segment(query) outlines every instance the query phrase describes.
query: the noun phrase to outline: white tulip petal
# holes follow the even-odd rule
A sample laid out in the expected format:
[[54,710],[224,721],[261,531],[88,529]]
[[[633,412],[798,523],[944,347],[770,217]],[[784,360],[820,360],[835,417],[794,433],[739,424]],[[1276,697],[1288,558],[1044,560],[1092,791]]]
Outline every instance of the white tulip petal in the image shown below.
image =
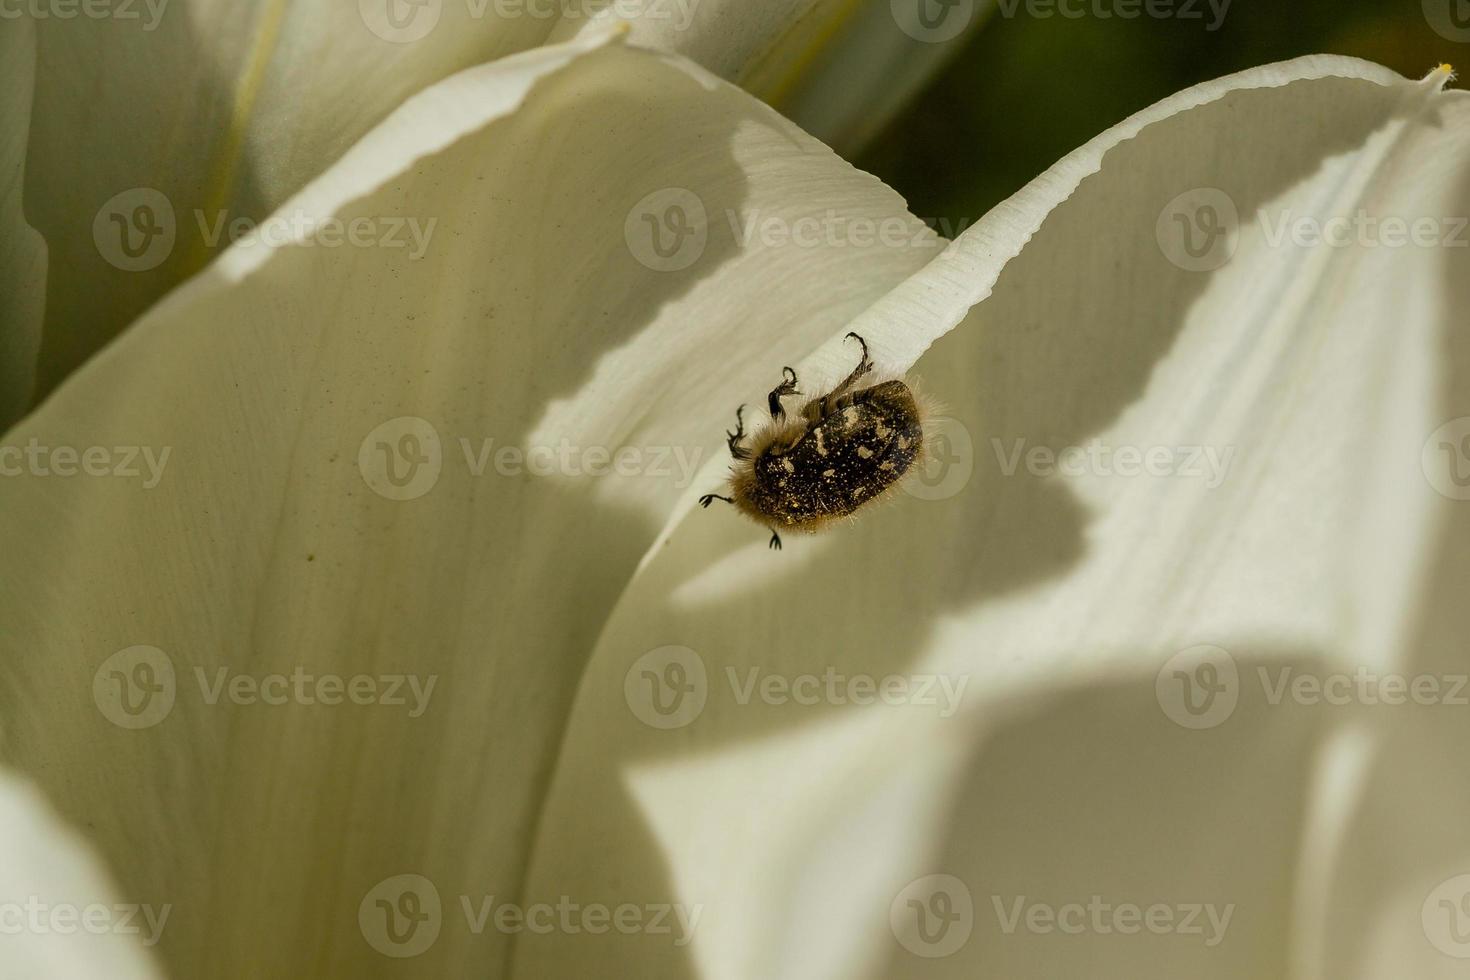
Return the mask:
[[63,18],[36,4],[39,45],[25,200],[27,213],[51,246],[51,281],[38,380],[44,394],[168,290],[221,253],[242,229],[267,217],[413,92],[469,66],[532,47],[542,42],[555,22],[531,17],[497,18],[492,7],[435,0],[188,0],[88,5]]
[[166,931],[172,908],[166,895],[132,896],[125,902],[99,868],[96,859],[76,835],[64,828],[32,786],[7,773],[0,775],[0,951],[5,977],[138,980],[158,977],[146,951]]
[[[1448,240],[1469,210],[1470,97],[1440,91],[1446,72],[1413,83],[1360,61],[1313,57],[1192,88],[1122,124],[1057,164],[849,326],[868,337],[880,366],[912,369],[947,408],[959,466],[931,471],[883,514],[765,557],[762,533],[726,514],[685,511],[619,603],[587,669],[547,808],[528,893],[703,906],[694,941],[681,947],[662,935],[522,939],[517,967],[524,977],[635,971],[644,976],[751,977],[1277,975],[1329,962],[1322,928],[1291,935],[1312,896],[1362,904],[1406,935],[1418,914],[1364,888],[1342,897],[1330,886],[1339,843],[1387,836],[1395,811],[1355,817],[1383,729],[1360,734],[1361,712],[1302,704],[1280,678],[1406,669],[1421,633],[1455,615],[1456,600],[1420,601],[1449,501],[1426,482],[1420,451],[1445,416],[1440,392],[1470,390],[1436,362],[1466,309],[1467,253]],[[1433,221],[1431,240],[1296,244],[1292,229],[1358,214]],[[1167,906],[1173,926],[1118,928],[1057,926],[1058,910],[1099,896],[1110,905]],[[829,675],[910,681],[898,704],[864,706],[799,680]],[[852,359],[841,332],[797,371],[805,378],[834,379]],[[1421,962],[1436,951],[1401,935],[1383,950]],[[919,934],[919,911],[953,913],[954,929]],[[1421,863],[1443,877],[1462,859],[1442,846]],[[1213,680],[1219,689],[1184,706],[1184,682]],[[577,836],[588,814],[598,814],[597,834]]]
[[[1419,455],[1424,477],[1434,491],[1433,537],[1417,573],[1421,584],[1408,598],[1406,621],[1394,640],[1401,653],[1381,678],[1398,678],[1396,689],[1379,682],[1380,704],[1369,709],[1371,723],[1346,737],[1373,738],[1351,786],[1351,805],[1338,807],[1321,835],[1337,843],[1334,863],[1322,868],[1316,907],[1301,902],[1301,920],[1309,927],[1302,946],[1298,976],[1308,980],[1462,976],[1470,953],[1470,851],[1462,816],[1470,802],[1470,780],[1465,779],[1462,749],[1470,735],[1470,670],[1465,651],[1464,595],[1470,580],[1470,458],[1463,437],[1470,429],[1470,350],[1463,327],[1465,310],[1470,307],[1470,278],[1464,269],[1470,237],[1462,228],[1442,257],[1445,317],[1427,354],[1433,361],[1433,380],[1424,393],[1432,412]],[[1459,226],[1470,216],[1470,167],[1463,162],[1470,124],[1469,97],[1457,92],[1438,120],[1443,132],[1417,147],[1431,176],[1421,190],[1434,213]],[[1405,303],[1383,320],[1398,328],[1419,314],[1424,302],[1407,279],[1398,293]],[[1393,556],[1402,550],[1387,540],[1378,553]],[[1370,554],[1358,562],[1371,575]],[[1383,604],[1395,597],[1369,594]]]
[[[598,36],[615,24],[631,29],[637,43],[683,54],[730,78],[778,65],[788,81],[799,77],[809,32],[847,15],[839,0],[808,0],[797,6],[763,0],[649,0],[641,7],[602,0],[201,0],[141,0],[137,3],[89,4],[64,16],[42,5],[33,8],[39,43],[25,207],[52,248],[53,265],[41,352],[16,362],[36,370],[43,395],[174,286],[204,266],[322,171],[409,95],[459,70],[573,36]],[[32,334],[0,319],[6,343],[35,345]],[[29,35],[30,18],[7,23],[8,44]],[[19,299],[39,309],[43,285],[31,285]],[[30,78],[21,59],[16,77]],[[0,426],[15,418],[0,411]]]
[[[89,831],[128,888],[167,891],[177,908],[161,953],[176,976],[392,976],[405,952],[422,975],[502,975],[513,934],[475,917],[486,898],[513,903],[576,681],[607,612],[690,479],[678,466],[714,456],[739,398],[764,384],[770,364],[798,358],[927,263],[940,245],[888,187],[851,167],[754,99],[686,62],[589,37],[462,72],[414,97],[277,213],[366,224],[360,246],[285,228],[286,242],[243,241],[149,312],[5,438],[0,461],[28,470],[1,480],[0,621],[6,623],[0,693],[10,755]],[[97,449],[139,475],[57,475],[30,447]],[[408,678],[376,703],[333,705],[306,678]],[[903,247],[856,238],[858,228],[894,231]],[[565,444],[575,455],[544,472],[545,455]]]

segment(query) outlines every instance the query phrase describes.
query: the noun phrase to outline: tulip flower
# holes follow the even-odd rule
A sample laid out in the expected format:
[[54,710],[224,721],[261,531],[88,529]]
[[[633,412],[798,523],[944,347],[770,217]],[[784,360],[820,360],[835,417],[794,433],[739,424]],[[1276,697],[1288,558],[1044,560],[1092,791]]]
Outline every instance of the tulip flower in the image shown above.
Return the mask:
[[[682,56],[593,29],[429,81],[316,175],[248,168],[281,202],[73,372],[0,442],[0,621],[7,913],[24,941],[0,947],[14,973],[137,976],[855,977],[953,975],[1446,976],[1465,949],[1453,918],[1463,882],[1454,686],[1466,409],[1458,370],[1469,106],[1443,68],[1416,82],[1363,62],[1325,56],[1265,67],[1182,92],[1098,136],[948,244],[908,213],[901,198],[746,92]],[[932,458],[894,498],[852,524],[769,551],[761,529],[695,501],[720,486],[737,405],[762,405],[788,364],[813,395],[852,369],[851,333],[945,406],[926,431]],[[361,84],[319,104],[355,106]]]
[[828,140],[851,149],[873,133],[982,20],[983,4],[942,7],[936,28],[896,30],[890,0],[770,2],[751,0],[363,0],[325,5],[284,0],[170,5],[170,0],[116,0],[79,9],[42,3],[1,18],[0,53],[8,85],[0,99],[0,133],[6,134],[0,224],[7,231],[4,258],[6,315],[0,326],[5,362],[0,425],[8,425],[160,298],[266,219],[409,96],[457,71],[551,43],[620,29],[643,46],[686,55],[786,110]]

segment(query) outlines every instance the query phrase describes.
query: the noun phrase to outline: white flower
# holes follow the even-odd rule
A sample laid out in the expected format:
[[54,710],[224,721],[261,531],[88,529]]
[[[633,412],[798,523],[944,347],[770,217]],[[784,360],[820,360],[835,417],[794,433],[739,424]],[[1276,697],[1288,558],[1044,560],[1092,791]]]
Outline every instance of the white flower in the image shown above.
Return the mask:
[[[1448,976],[1458,935],[1435,919],[1463,870],[1461,716],[1447,706],[1307,705],[1293,678],[1359,673],[1447,676],[1462,668],[1456,613],[1465,522],[1456,481],[1463,394],[1464,253],[1449,239],[1466,207],[1467,97],[1357,61],[1314,57],[1181,92],[1073,153],[943,251],[897,197],[745,93],[684,60],[587,34],[448,77],[418,93],[277,210],[285,243],[241,240],[70,377],[0,444],[2,555],[0,706],[7,756],[92,841],[126,902],[171,906],[156,957],[171,976],[395,976],[406,954],[421,975],[797,977],[1074,975]],[[912,371],[949,406],[944,438],[968,478],[937,471],[881,514],[773,555],[751,525],[691,505],[724,470],[722,430],[791,363],[812,392],[850,367],[849,329],[865,336],[883,368]],[[1036,927],[1029,905],[1090,904],[1115,909],[1077,935]],[[1301,228],[1362,212],[1379,221],[1368,237],[1315,245]],[[1116,907],[1166,905],[1176,929],[1118,936]],[[58,845],[27,810],[7,839],[18,854]],[[40,955],[98,955],[78,942],[17,945],[18,972]],[[1438,222],[1420,243],[1391,243],[1387,216]],[[668,723],[643,698],[682,695],[693,705]],[[321,230],[361,222],[359,244],[327,245]],[[422,256],[383,237],[418,220]],[[115,903],[87,879],[65,901]],[[38,889],[6,862],[6,894]]]
[[[0,243],[0,426],[8,426],[167,292],[202,268],[321,173],[409,96],[463,69],[557,42],[620,30],[642,46],[683,54],[786,110],[830,142],[852,148],[893,112],[981,19],[982,4],[942,10],[946,33],[936,39],[897,31],[891,0],[418,0],[154,0],[72,3],[38,0],[0,19]],[[903,70],[873,71],[884,60],[903,64]]]

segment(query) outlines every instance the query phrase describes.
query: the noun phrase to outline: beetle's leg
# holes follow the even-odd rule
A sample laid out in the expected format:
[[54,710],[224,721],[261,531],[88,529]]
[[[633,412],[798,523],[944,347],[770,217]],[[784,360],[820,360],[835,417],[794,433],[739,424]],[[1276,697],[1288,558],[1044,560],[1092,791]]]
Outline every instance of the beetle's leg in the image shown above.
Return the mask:
[[773,420],[780,420],[784,418],[785,412],[780,400],[784,395],[799,394],[797,386],[797,376],[794,370],[787,366],[783,370],[784,381],[771,391],[768,397],[768,403],[770,414]]
[[846,336],[857,340],[861,346],[862,352],[859,363],[843,381],[811,406],[807,414],[809,421],[816,422],[837,410],[840,405],[840,399],[864,376],[873,370],[874,365],[869,356],[865,339],[853,332],[849,332]]
[[738,444],[745,436],[743,420],[743,410],[745,406],[741,405],[737,410],[737,426],[735,431],[731,432],[727,430],[727,443],[731,456],[737,460],[745,460],[750,458],[750,452]]
[[720,495],[711,493],[703,496],[698,500],[702,507],[708,508],[713,501],[717,499],[732,504],[734,503],[733,499]]
[[857,340],[861,347],[861,355],[859,363],[847,377],[830,393],[829,398],[834,398],[850,389],[857,381],[873,370],[874,365],[869,356],[867,344],[862,337],[853,332],[849,332],[846,336]]
[[782,550],[782,543],[778,533],[774,530],[772,530],[772,535],[768,547],[774,550]]

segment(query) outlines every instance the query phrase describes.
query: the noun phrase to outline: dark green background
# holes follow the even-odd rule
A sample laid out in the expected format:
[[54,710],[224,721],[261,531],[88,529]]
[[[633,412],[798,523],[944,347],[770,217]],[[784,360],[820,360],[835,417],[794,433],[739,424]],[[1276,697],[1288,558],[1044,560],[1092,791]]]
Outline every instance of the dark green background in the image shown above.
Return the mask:
[[1023,0],[1011,19],[994,12],[955,58],[854,163],[884,179],[906,197],[913,213],[925,219],[970,224],[1067,153],[1134,112],[1188,86],[1258,65],[1318,52],[1350,55],[1378,62],[1410,77],[1419,77],[1443,61],[1470,70],[1470,44],[1447,41],[1430,27],[1419,0],[1234,0],[1219,31],[1207,32],[1208,7],[1204,21],[1028,17]]

